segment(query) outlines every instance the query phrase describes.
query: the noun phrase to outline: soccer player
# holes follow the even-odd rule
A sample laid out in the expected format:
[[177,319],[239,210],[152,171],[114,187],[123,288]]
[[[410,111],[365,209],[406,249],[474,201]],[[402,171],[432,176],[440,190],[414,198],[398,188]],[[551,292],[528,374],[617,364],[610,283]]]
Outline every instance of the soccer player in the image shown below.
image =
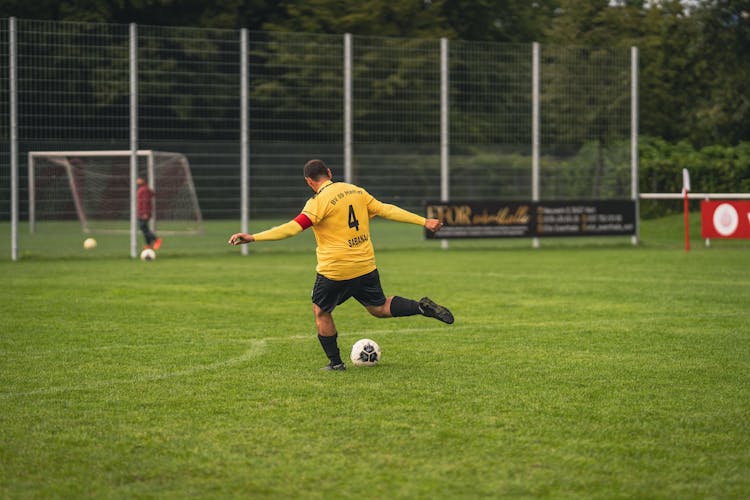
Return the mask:
[[140,228],[143,234],[146,243],[144,249],[152,248],[158,251],[163,241],[155,235],[151,230],[149,226],[149,221],[152,217],[154,192],[149,187],[146,182],[142,177],[138,177],[136,181],[138,188],[136,193],[137,203],[137,215],[139,222]]
[[425,297],[418,301],[398,296],[385,297],[376,266],[369,224],[370,218],[380,216],[391,220],[419,225],[433,232],[439,230],[443,223],[436,219],[427,219],[393,205],[380,202],[361,187],[343,182],[332,182],[332,172],[322,160],[314,159],[307,162],[304,167],[305,181],[315,194],[307,202],[299,215],[289,222],[256,234],[237,233],[230,236],[229,243],[235,245],[253,242],[278,240],[297,235],[309,227],[313,228],[317,244],[317,274],[312,293],[313,310],[320,343],[330,363],[322,370],[346,370],[337,343],[337,332],[332,315],[334,308],[351,297],[355,297],[374,317],[383,318],[421,315],[434,318],[449,324],[454,323],[454,317],[448,309]]

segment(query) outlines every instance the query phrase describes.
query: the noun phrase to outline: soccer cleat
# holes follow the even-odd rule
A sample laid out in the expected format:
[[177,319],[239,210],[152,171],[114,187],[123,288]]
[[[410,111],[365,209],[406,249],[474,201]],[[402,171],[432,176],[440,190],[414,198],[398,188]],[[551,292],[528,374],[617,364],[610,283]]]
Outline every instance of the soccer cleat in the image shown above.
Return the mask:
[[146,244],[146,245],[143,246],[143,250],[147,250],[152,248],[151,245]]
[[419,302],[419,309],[424,316],[433,317],[448,324],[452,324],[454,322],[454,318],[451,312],[445,307],[437,304],[425,296]]
[[162,240],[161,238],[157,238],[154,243],[153,245],[153,249],[155,250],[159,250],[161,246],[162,242]]
[[335,364],[330,363],[322,368],[321,367],[321,371],[344,371],[346,370],[346,366],[343,362],[339,364]]

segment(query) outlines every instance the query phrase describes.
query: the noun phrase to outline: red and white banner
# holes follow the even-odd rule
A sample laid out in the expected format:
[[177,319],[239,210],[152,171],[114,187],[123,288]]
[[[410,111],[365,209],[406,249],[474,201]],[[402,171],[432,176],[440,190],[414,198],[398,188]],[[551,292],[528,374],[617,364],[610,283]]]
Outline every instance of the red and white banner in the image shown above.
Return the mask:
[[707,201],[703,200],[701,204],[701,208],[702,230],[701,234],[703,238],[750,238],[750,201]]

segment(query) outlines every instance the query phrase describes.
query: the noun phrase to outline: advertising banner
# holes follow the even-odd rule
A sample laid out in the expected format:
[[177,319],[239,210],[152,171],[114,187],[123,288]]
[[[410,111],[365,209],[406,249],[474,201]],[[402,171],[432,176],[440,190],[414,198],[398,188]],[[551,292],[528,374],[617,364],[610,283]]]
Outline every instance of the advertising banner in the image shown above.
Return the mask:
[[702,230],[700,235],[704,238],[750,238],[750,201],[724,201],[716,200],[707,201],[705,200],[701,202],[701,224]]
[[532,203],[524,202],[511,202],[507,203],[497,202],[428,202],[426,209],[426,217],[440,219],[444,225],[438,232],[434,233],[426,230],[427,238],[470,238],[525,237],[532,236]]
[[569,201],[519,202],[482,201],[476,202],[428,202],[426,206],[426,217],[440,219],[444,225],[442,229],[436,233],[426,232],[427,238],[443,239],[458,238],[538,237],[626,235],[635,235],[635,202],[631,200],[575,200]]

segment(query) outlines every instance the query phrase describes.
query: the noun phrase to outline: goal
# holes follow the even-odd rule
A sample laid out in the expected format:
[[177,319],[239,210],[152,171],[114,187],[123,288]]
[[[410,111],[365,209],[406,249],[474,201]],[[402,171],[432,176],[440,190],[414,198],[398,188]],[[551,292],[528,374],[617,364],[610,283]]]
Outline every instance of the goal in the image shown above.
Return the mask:
[[[115,151],[33,151],[28,153],[29,203],[29,226],[32,233],[36,232],[38,222],[52,222],[78,221],[83,233],[126,233],[130,231],[130,201],[131,185],[130,168],[131,150]],[[188,160],[185,155],[179,153],[149,150],[137,150],[138,176],[144,177],[155,194],[152,228],[164,234],[197,233],[202,232],[202,218]]]

